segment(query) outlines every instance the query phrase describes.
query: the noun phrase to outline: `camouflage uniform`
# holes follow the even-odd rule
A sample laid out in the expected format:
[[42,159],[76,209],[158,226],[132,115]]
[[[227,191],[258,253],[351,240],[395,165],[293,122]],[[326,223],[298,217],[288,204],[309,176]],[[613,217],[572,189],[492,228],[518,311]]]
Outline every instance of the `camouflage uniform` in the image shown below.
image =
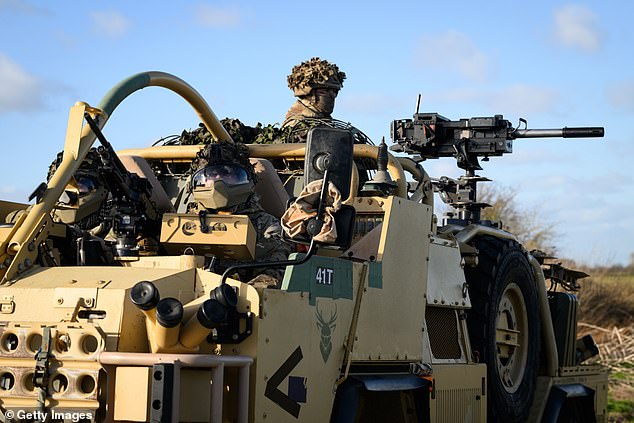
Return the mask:
[[[293,247],[281,238],[281,227],[279,219],[264,211],[259,203],[257,195],[253,192],[245,202],[222,210],[222,213],[248,215],[256,231],[256,241],[255,262],[262,262],[287,260],[289,254],[293,251]],[[248,149],[244,144],[238,143],[233,144],[223,142],[206,147],[200,151],[192,164],[192,173],[208,165],[217,164],[234,164],[243,168],[247,173],[249,180],[255,183],[256,179],[255,171],[248,158]],[[246,281],[257,287],[279,287],[283,278],[284,268],[259,268],[257,269],[244,269],[237,272],[239,280]],[[213,263],[213,271],[221,273],[231,266],[242,263],[234,260],[221,259]],[[188,204],[188,212],[203,210],[202,206],[193,202]]]
[[292,127],[301,122],[306,118],[331,119],[331,114],[334,108],[334,102],[339,90],[343,87],[343,82],[346,77],[345,73],[340,71],[336,65],[315,57],[294,67],[291,73],[287,78],[288,85],[298,99],[288,111],[282,127]]
[[[281,225],[279,219],[264,211],[258,203],[256,193],[252,198],[245,204],[238,207],[234,213],[248,216],[256,231],[256,241],[255,262],[280,261],[287,260],[290,253],[293,253],[293,247],[288,243],[281,239]],[[262,268],[241,270],[237,272],[241,280],[246,281],[257,287],[280,287],[284,272],[284,267],[260,269]],[[216,265],[222,272],[231,265],[238,264],[238,261],[222,260]]]
[[[361,131],[349,123],[332,118],[331,114],[334,109],[336,97],[346,78],[346,74],[339,70],[338,66],[315,57],[294,67],[287,79],[288,86],[298,99],[287,112],[286,117],[281,129],[278,142],[291,143],[306,143],[308,132],[315,127],[330,127],[350,131],[355,144],[366,144],[373,145],[372,141]],[[359,172],[359,182],[363,184],[370,179],[369,170],[375,169],[376,165],[372,159],[358,158],[355,162]],[[287,165],[291,170],[300,165],[296,163],[288,163]]]

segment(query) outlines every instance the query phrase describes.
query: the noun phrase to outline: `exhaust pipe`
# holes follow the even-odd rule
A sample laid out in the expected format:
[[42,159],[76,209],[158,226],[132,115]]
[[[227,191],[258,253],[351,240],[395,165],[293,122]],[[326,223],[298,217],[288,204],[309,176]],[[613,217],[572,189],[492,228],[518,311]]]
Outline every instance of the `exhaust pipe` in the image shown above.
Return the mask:
[[183,306],[176,298],[168,298],[160,299],[159,291],[153,283],[149,281],[141,281],[134,285],[130,292],[130,298],[133,304],[140,309],[146,318],[146,328],[152,352],[156,352],[158,350],[176,346],[178,342],[181,321],[183,316]]
[[156,325],[154,325],[154,340],[156,344],[160,349],[173,347],[177,345],[179,338],[180,327],[183,316],[183,306],[181,302],[174,298],[169,297],[160,300],[156,306]]
[[235,308],[238,302],[238,297],[234,288],[226,284],[222,284],[210,292],[210,298],[202,303],[195,314],[183,326],[181,331],[184,308],[180,301],[170,297],[161,299],[157,288],[151,281],[141,281],[134,285],[130,292],[130,298],[134,305],[142,311],[146,318],[146,328],[152,352],[183,350],[196,350],[207,337],[213,329],[219,329],[235,323]]
[[211,330],[220,326],[226,322],[228,313],[226,307],[219,301],[215,299],[208,299],[200,306],[197,312],[185,325],[180,337],[180,344],[186,348],[196,348],[204,341],[209,334]]
[[155,316],[156,314],[155,309],[160,299],[158,290],[152,282],[146,281],[141,281],[134,285],[130,292],[130,298],[133,304],[138,307],[152,324],[155,324],[156,320]]

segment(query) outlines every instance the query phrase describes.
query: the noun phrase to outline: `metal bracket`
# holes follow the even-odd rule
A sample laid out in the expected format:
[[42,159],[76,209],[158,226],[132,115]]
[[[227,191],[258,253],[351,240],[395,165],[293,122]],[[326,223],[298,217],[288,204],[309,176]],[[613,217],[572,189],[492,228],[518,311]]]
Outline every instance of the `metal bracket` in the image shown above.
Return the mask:
[[207,210],[200,210],[199,213],[200,227],[200,231],[203,233],[208,233],[210,228],[206,222],[206,218],[208,213]]
[[155,364],[152,368],[152,393],[150,407],[150,422],[167,423],[172,422],[174,401],[173,386],[175,367],[174,363],[167,363],[165,364]]
[[[234,310],[229,310],[227,326],[219,328],[213,331],[207,338],[208,343],[213,344],[239,344],[252,334],[253,328],[253,313],[251,312],[241,313]],[[244,331],[240,331],[240,327],[244,327]],[[244,324],[240,323],[244,320]]]
[[13,296],[9,295],[4,295],[0,300],[0,313],[5,314],[11,314],[14,312],[15,308],[15,303],[13,300]]
[[50,362],[51,354],[50,354],[52,342],[51,333],[51,327],[48,326],[43,328],[42,344],[35,356],[35,370],[33,376],[33,386],[46,390],[48,386],[48,373]]

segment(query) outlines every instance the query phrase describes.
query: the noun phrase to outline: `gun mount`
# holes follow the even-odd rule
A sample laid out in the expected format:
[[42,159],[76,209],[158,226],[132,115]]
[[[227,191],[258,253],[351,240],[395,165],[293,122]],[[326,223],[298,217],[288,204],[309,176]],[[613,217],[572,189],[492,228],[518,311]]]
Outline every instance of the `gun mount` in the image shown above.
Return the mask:
[[85,112],[83,117],[101,144],[97,149],[102,165],[99,169],[100,174],[112,195],[112,205],[111,209],[112,227],[116,237],[116,244],[114,248],[115,256],[119,259],[138,256],[138,250],[136,238],[143,233],[157,233],[160,225],[160,217],[157,208],[150,200],[152,189],[151,183],[147,179],[128,171],[115,151],[89,113]]
[[604,137],[604,127],[566,127],[558,129],[528,129],[526,120],[520,117],[520,122],[525,128],[515,127],[501,115],[466,118],[453,121],[437,113],[415,113],[412,119],[394,120],[391,125],[391,137],[395,144],[390,148],[394,151],[414,155],[417,162],[429,159],[437,159],[443,157],[455,157],[458,167],[465,170],[465,175],[455,180],[444,177],[434,182],[434,188],[445,202],[459,211],[459,221],[466,223],[480,223],[480,211],[489,204],[477,203],[477,183],[488,180],[475,174],[475,170],[483,170],[478,160],[488,161],[489,157],[500,156],[513,152],[513,140],[520,138],[577,138]]

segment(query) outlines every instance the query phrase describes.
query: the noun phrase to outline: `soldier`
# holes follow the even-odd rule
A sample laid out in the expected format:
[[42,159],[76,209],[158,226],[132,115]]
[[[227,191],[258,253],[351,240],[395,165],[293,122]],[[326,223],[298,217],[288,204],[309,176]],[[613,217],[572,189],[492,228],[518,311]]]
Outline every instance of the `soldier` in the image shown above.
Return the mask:
[[334,108],[336,96],[341,88],[346,77],[345,73],[340,71],[336,65],[316,57],[293,67],[291,74],[287,78],[288,85],[298,99],[288,111],[282,127],[292,127],[306,118],[330,119]]
[[[366,144],[373,145],[372,141],[360,130],[352,125],[332,118],[336,98],[346,78],[346,74],[339,70],[338,66],[320,58],[316,57],[293,67],[291,74],[287,78],[288,85],[298,99],[289,109],[277,139],[272,142],[295,143],[305,143],[310,129],[321,126],[342,129],[350,132],[355,144]],[[369,171],[376,166],[372,159],[357,158],[355,162],[359,173],[359,181],[361,185],[370,179]],[[292,172],[297,170],[298,163],[287,163],[286,165]]]
[[[263,210],[254,191],[256,176],[254,168],[248,157],[248,149],[244,144],[224,142],[209,144],[199,152],[192,165],[193,173],[189,187],[190,195],[186,198],[194,200],[187,203],[187,211],[191,213],[196,212],[203,215],[207,213],[224,213],[248,215],[257,232],[255,262],[277,261],[286,260],[292,251],[292,246],[281,239],[281,228],[279,220]],[[283,276],[283,268],[268,268],[243,270],[238,271],[241,280],[246,281],[257,287],[279,287]],[[221,272],[235,263],[228,260],[221,260],[213,265],[215,271]]]
[[[98,236],[103,238],[111,228],[111,223],[108,219],[110,212],[108,201],[109,192],[99,173],[100,161],[96,148],[91,148],[73,176],[73,183],[68,185],[66,190],[60,199],[61,203],[55,213],[57,220],[70,225],[74,225],[79,229],[87,231],[92,235]],[[63,152],[60,152],[49,167],[47,178],[48,181],[62,162]],[[64,202],[77,203],[74,207],[65,207]],[[70,199],[77,196],[74,202]],[[72,185],[76,185],[74,190]]]
[[[111,264],[113,260],[112,253],[103,240],[111,228],[109,196],[110,194],[99,174],[99,158],[95,148],[91,148],[66,187],[58,202],[53,214],[53,221],[67,224],[68,230],[64,238],[52,236],[53,245],[47,244],[43,247],[47,253],[42,255],[42,260],[49,265],[70,265],[81,264],[98,265]],[[62,162],[63,152],[60,152],[49,167],[47,181],[49,181]],[[29,211],[33,206],[29,206],[26,210],[18,210],[7,215],[6,223],[15,223],[21,214]]]

